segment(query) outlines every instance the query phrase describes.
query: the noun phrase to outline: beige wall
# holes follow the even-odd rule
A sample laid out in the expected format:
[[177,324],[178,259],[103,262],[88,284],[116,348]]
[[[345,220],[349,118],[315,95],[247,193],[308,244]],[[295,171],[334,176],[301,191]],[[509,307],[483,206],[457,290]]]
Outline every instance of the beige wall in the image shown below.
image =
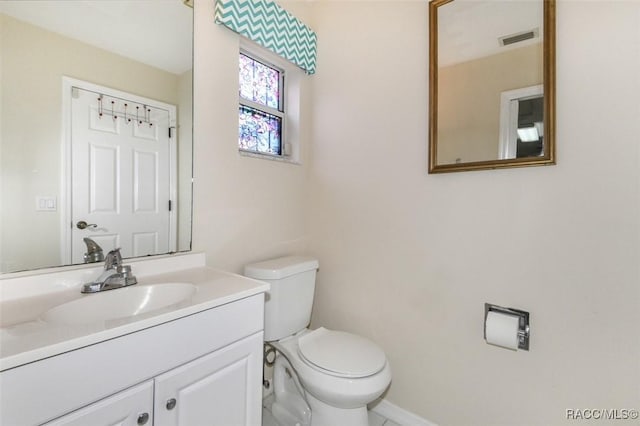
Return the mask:
[[[194,124],[194,220],[193,249],[206,251],[207,264],[240,273],[244,264],[267,257],[302,251],[306,242],[305,202],[308,190],[307,184],[309,132],[309,78],[303,77],[301,89],[303,115],[300,123],[301,165],[292,164],[243,156],[238,154],[238,66],[239,36],[227,29],[214,23],[214,1],[195,1]],[[295,4],[297,14],[303,18],[309,3]]]
[[0,270],[16,270],[60,264],[60,205],[57,212],[35,212],[35,196],[55,196],[59,204],[61,191],[61,136],[62,76],[71,77],[177,105],[179,101],[177,76],[107,52],[0,14],[0,26],[2,45],[2,111],[0,185],[2,202],[1,245],[2,259]]
[[[428,14],[426,1],[314,2],[313,24],[319,36],[318,74],[312,78],[314,99],[309,215],[310,248],[321,260],[312,325],[348,330],[370,337],[384,347],[393,368],[393,381],[387,397],[392,402],[441,425],[563,425],[567,408],[640,408],[640,284],[640,169],[639,165],[640,97],[640,2],[558,1],[557,131],[558,165],[548,167],[427,175]],[[513,352],[488,345],[483,341],[483,305],[485,301],[523,309],[531,312],[532,336],[530,352]]]
[[500,120],[501,92],[541,84],[543,79],[542,69],[542,44],[538,43],[487,57],[440,68],[438,72],[438,164],[454,164],[458,158],[464,162],[498,160]]

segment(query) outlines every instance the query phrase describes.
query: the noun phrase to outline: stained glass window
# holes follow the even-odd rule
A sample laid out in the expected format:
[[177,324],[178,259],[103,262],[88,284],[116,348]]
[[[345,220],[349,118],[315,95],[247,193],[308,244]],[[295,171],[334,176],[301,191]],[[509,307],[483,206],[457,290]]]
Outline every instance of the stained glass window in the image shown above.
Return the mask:
[[281,134],[282,120],[281,118],[247,106],[240,105],[239,110],[239,145],[240,149],[276,155],[281,155]]
[[240,54],[239,68],[240,86],[240,96],[244,99],[258,103],[281,111],[280,92],[280,73],[278,70],[268,66],[243,54]]
[[282,97],[284,86],[283,74],[281,70],[258,60],[242,52],[239,56],[239,150],[278,156],[283,155],[282,146],[282,133],[284,117],[284,111]]

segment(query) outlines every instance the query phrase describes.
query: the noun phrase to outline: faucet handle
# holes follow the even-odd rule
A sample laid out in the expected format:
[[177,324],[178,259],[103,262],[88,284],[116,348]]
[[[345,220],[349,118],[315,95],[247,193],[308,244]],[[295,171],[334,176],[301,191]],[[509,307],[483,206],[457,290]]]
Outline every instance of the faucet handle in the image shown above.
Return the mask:
[[117,267],[117,271],[125,281],[125,285],[129,285],[136,284],[137,282],[137,278],[132,274],[130,265],[121,265]]

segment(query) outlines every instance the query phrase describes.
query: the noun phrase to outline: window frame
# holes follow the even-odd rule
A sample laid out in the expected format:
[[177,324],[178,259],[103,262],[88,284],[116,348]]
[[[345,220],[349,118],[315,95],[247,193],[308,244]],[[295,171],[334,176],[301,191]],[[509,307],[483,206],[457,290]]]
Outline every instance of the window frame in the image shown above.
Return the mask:
[[240,135],[238,133],[238,150],[242,153],[247,153],[253,155],[264,156],[274,158],[288,158],[290,155],[286,148],[287,111],[285,101],[287,97],[286,72],[284,68],[266,59],[260,55],[241,47],[238,53],[238,61],[240,61],[240,56],[242,55],[269,68],[276,70],[279,74],[278,84],[279,84],[278,100],[279,108],[275,108],[250,100],[243,98],[240,93],[240,83],[238,80],[238,113],[241,106],[253,109],[269,115],[275,116],[280,119],[280,154],[277,154],[241,148],[239,144],[239,139]]

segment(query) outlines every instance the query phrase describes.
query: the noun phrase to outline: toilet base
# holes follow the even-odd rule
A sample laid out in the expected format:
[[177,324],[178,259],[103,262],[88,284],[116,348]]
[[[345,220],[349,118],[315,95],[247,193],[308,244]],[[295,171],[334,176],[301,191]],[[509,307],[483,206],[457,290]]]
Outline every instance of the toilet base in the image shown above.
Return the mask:
[[338,425],[361,426],[369,426],[368,420],[367,405],[356,408],[340,408],[331,406],[316,398],[307,391],[306,397],[312,411],[311,420],[311,426],[334,426]]
[[276,357],[273,374],[274,401],[271,408],[272,414],[280,426],[310,426],[312,414],[309,405],[304,399],[302,387],[294,370],[286,359],[278,353]]

